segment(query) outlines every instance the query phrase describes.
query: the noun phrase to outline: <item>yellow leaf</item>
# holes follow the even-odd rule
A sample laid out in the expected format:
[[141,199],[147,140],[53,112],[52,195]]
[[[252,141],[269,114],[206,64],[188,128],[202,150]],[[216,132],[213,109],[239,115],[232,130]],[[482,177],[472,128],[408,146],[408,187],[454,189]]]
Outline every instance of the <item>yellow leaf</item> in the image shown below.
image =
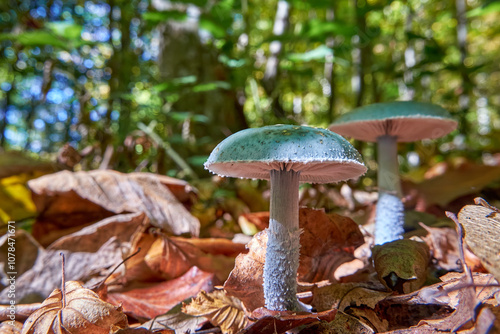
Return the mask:
[[26,185],[29,180],[38,175],[28,174],[20,174],[0,179],[0,220],[5,223],[10,220],[16,221],[35,216],[36,212],[36,208],[32,200],[30,191]]
[[224,291],[216,291],[209,293],[202,291],[192,300],[192,303],[183,305],[182,311],[187,314],[195,316],[205,316],[215,326],[219,326],[224,334],[231,334],[239,332],[242,329],[246,327],[248,320],[244,313],[240,302],[237,298],[226,295]]

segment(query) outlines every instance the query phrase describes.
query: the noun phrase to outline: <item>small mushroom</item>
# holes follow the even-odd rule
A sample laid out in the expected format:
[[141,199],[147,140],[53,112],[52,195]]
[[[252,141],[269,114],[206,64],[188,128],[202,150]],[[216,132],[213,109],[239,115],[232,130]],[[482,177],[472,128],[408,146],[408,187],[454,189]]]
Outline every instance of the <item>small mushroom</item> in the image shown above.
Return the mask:
[[205,168],[221,176],[270,180],[270,222],[264,271],[264,288],[265,304],[268,309],[278,311],[299,309],[296,296],[297,288],[297,271],[299,264],[300,232],[298,218],[299,181],[314,183],[331,183],[355,178],[365,173],[366,169],[359,154],[350,143],[340,136],[328,130],[304,126],[284,125],[274,125],[243,130],[232,135],[221,142],[213,151],[205,164]]
[[399,101],[388,103],[378,103],[358,108],[342,116],[334,123],[330,125],[329,129],[342,135],[369,142],[378,142],[378,180],[379,196],[376,213],[375,238],[375,244],[382,244],[402,238],[404,231],[403,227],[404,221],[404,208],[401,199],[402,195],[397,154],[397,142],[411,142],[423,139],[433,139],[441,137],[452,131],[457,127],[457,123],[446,110],[439,106],[427,103],[408,101]]

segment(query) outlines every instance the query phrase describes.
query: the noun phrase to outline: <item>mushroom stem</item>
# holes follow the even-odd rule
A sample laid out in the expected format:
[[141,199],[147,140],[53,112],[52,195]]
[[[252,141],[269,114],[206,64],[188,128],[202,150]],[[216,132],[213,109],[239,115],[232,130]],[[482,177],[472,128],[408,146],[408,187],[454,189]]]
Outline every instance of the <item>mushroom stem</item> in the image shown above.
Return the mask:
[[404,231],[403,227],[404,223],[404,207],[401,200],[402,194],[399,172],[399,168],[397,150],[397,138],[394,136],[384,135],[377,138],[378,150],[378,179],[379,197],[376,212],[375,239],[375,244],[379,245],[402,238]]
[[378,184],[379,190],[392,193],[401,198],[402,193],[399,174],[399,167],[397,151],[397,137],[388,135],[377,137],[378,151]]
[[297,292],[297,272],[299,264],[300,234],[298,215],[298,206],[299,172],[283,170],[270,170],[271,189],[270,210],[270,222],[268,232],[267,248],[264,269],[264,292],[266,309],[280,311],[288,310],[292,311],[298,309]]

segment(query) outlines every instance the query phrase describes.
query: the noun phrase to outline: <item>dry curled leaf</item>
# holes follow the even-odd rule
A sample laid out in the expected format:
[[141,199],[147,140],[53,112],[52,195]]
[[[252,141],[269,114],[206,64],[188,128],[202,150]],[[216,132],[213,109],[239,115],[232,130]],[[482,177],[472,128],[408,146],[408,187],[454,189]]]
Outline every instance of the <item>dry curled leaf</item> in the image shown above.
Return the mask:
[[458,166],[449,168],[442,174],[425,180],[415,186],[422,194],[429,205],[435,203],[442,206],[446,205],[454,199],[464,195],[473,193],[479,191],[492,182],[500,178],[500,166],[494,166],[478,165],[466,162]]
[[[40,251],[36,261],[32,268],[16,279],[16,297],[20,303],[31,303],[43,301],[60,283],[59,274],[60,276],[61,264],[59,254],[64,253],[66,260],[65,270],[67,279],[88,282],[91,278],[101,271],[121,262],[122,260],[122,251],[119,243],[115,238],[111,238],[95,252],[85,252],[49,249]],[[9,299],[7,295],[8,290],[4,289],[0,294],[0,303],[8,303]]]
[[249,250],[248,254],[241,254],[236,257],[234,269],[231,272],[224,284],[224,288],[230,295],[235,296],[241,300],[247,309],[251,311],[264,305],[263,278],[263,270],[265,259],[265,252],[267,240],[267,235],[266,231],[261,231],[254,236],[247,246]]
[[179,303],[165,314],[158,316],[147,322],[141,325],[141,328],[146,328],[151,330],[155,332],[162,330],[171,330],[177,333],[193,333],[206,323],[209,321],[204,317],[196,316],[189,315],[182,312],[182,303]]
[[[476,273],[472,275],[474,285],[479,286],[474,289],[466,286],[467,280],[463,273],[448,273],[440,278],[443,282],[424,287],[414,292],[404,295],[392,295],[379,303],[378,308],[382,312],[381,316],[389,321],[391,329],[406,327],[411,327],[407,330],[395,331],[389,333],[433,333],[440,332],[447,333],[454,332],[465,324],[472,325],[480,329],[477,313],[481,304],[498,305],[495,296],[500,289],[496,287],[484,287],[494,283],[494,277],[490,274]],[[487,312],[483,316],[482,320],[489,318]],[[485,333],[479,331],[476,333]]]
[[144,318],[151,319],[170,310],[173,307],[187,298],[194,296],[201,290],[213,290],[213,285],[214,275],[203,271],[195,267],[193,267],[182,276],[171,280],[159,283],[151,283],[145,287],[130,289],[126,291],[114,292],[109,292],[107,296],[107,301],[116,305],[120,305],[126,314],[131,315],[138,319]]
[[304,329],[299,332],[299,334],[329,334],[333,333],[337,334],[349,334],[353,333],[362,334],[373,334],[374,330],[367,325],[363,323],[357,318],[339,311],[336,315],[334,320],[327,323],[320,323]]
[[311,304],[316,310],[321,311],[335,308],[343,312],[346,308],[356,306],[354,307],[366,306],[374,309],[376,304],[387,297],[392,292],[378,291],[385,288],[380,284],[373,284],[368,282],[366,283],[353,283],[331,284],[319,287],[313,287],[313,299]]
[[1,323],[0,324],[0,334],[21,334],[21,332],[23,325],[21,322],[17,321],[12,321],[8,320],[10,321],[5,321]]
[[462,208],[458,215],[459,222],[463,226],[465,234],[464,240],[475,255],[479,257],[484,267],[500,282],[500,243],[498,242],[500,239],[500,210],[486,204],[484,205],[468,205]]
[[[74,172],[64,171],[29,181],[28,185],[32,192],[34,202],[39,213],[36,223],[33,228],[33,235],[44,245],[54,241],[47,238],[47,231],[64,228],[72,228],[76,225],[87,224],[100,220],[115,214],[138,212],[144,212],[150,219],[152,224],[173,235],[190,234],[197,237],[200,226],[198,219],[191,215],[170,189],[168,185],[171,181],[177,189],[181,182],[185,183],[184,188],[188,188],[187,182],[177,180],[173,182],[171,178],[163,176],[144,173],[125,174],[107,170],[96,170],[87,172]],[[67,215],[71,215],[73,219],[68,220]]]
[[354,259],[354,248],[361,246],[364,242],[364,238],[357,224],[351,218],[331,213],[327,215],[323,210],[319,210],[304,208],[299,210],[299,222],[302,233],[300,237],[300,265],[298,271],[298,280],[302,282],[318,282],[323,280],[336,281],[335,277],[335,273],[339,266]]
[[403,293],[409,293],[419,289],[425,283],[427,276],[427,271],[430,258],[429,249],[426,243],[405,239],[376,246],[373,249],[373,260],[376,272],[380,282],[390,289]]
[[[431,251],[431,255],[436,262],[436,266],[447,271],[461,271],[461,262],[459,258],[458,241],[458,235],[455,228],[445,227],[430,227],[420,222],[420,226],[426,230],[428,234],[422,238],[428,245]],[[473,271],[484,272],[485,270],[478,257],[471,252],[468,248],[464,249],[465,261],[469,268]]]
[[107,334],[112,331],[127,327],[127,318],[120,308],[101,300],[96,293],[88,289],[83,288],[81,284],[75,281],[70,281],[65,283],[65,294],[64,299],[60,289],[55,289],[46,300],[42,303],[41,307],[30,316],[26,321],[23,327],[22,334],[39,334],[62,333],[68,331],[73,334]]
[[204,271],[214,273],[221,283],[227,278],[234,265],[236,255],[245,251],[244,245],[225,240],[210,238],[205,239],[174,237],[168,236],[155,229],[151,229],[146,233],[135,234],[129,254],[139,253],[130,259],[125,264],[126,269],[124,277],[122,273],[116,273],[111,276],[110,280],[120,279],[124,282],[141,281],[168,280],[174,279],[183,275],[194,265]]
[[248,320],[244,312],[240,302],[237,298],[229,296],[223,291],[215,291],[211,293],[201,291],[189,304],[183,305],[182,309],[184,313],[196,316],[205,316],[215,326],[220,326],[222,333],[227,334],[237,333],[241,330],[246,327]]
[[[41,303],[35,303],[31,304],[15,304],[15,317],[16,321],[24,321],[34,312],[40,308]],[[0,322],[6,322],[12,319],[12,309],[11,305],[0,305]]]
[[252,312],[251,318],[256,321],[250,326],[243,330],[240,334],[277,334],[284,333],[300,326],[310,325],[325,322],[329,322],[333,321],[337,314],[337,310],[330,310],[317,313],[282,311],[274,311],[264,308],[260,308]]

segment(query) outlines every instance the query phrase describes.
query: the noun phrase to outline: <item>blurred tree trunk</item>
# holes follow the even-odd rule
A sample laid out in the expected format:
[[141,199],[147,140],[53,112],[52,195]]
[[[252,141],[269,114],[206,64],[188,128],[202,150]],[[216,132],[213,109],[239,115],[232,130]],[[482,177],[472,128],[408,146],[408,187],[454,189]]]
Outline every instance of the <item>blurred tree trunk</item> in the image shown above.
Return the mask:
[[[282,49],[282,42],[275,40],[270,43],[269,48],[270,55],[267,60],[263,81],[263,86],[267,94],[272,100],[272,109],[276,117],[280,118],[285,116],[285,112],[282,107],[279,101],[279,94],[276,89],[279,72],[279,59]],[[287,29],[290,12],[290,6],[288,2],[284,0],[279,0],[277,6],[276,14],[273,29],[273,35],[276,37],[282,36]]]
[[120,24],[121,36],[119,53],[119,65],[118,82],[117,86],[119,97],[120,107],[119,130],[119,143],[122,144],[132,128],[131,120],[132,104],[132,99],[125,97],[125,95],[131,93],[131,89],[130,85],[132,81],[132,68],[134,64],[137,64],[137,57],[131,49],[131,42],[130,29],[132,20],[136,15],[136,1],[124,1],[121,6]]
[[[1,112],[0,117],[0,148],[5,148],[6,144],[6,132],[8,123],[7,116],[8,107],[12,104],[12,95],[15,90],[15,76],[12,76],[11,88],[5,92],[5,97],[3,107],[0,111]],[[8,76],[10,76],[13,70],[11,65],[9,63],[8,70]]]
[[[193,76],[197,78],[196,84],[210,83],[217,81],[230,82],[230,73],[218,60],[218,52],[213,44],[205,43],[200,39],[198,20],[194,18],[190,18],[183,22],[169,21],[160,26],[160,53],[158,61],[161,78],[166,81],[182,77]],[[191,123],[189,131],[199,138],[209,135],[213,138],[222,138],[248,126],[243,110],[243,106],[239,103],[236,91],[232,89],[220,89],[204,92],[195,92],[187,87],[180,95],[178,100],[172,106],[173,110],[206,115],[209,119],[210,125]],[[164,1],[154,1],[153,4],[157,10],[166,10],[170,4]]]
[[[111,57],[109,60],[108,65],[111,71],[111,76],[109,82],[109,86],[110,88],[108,101],[107,110],[104,122],[105,129],[109,129],[111,125],[112,120],[111,119],[116,92],[118,91],[118,81],[119,83],[118,74],[118,53],[116,47],[114,43],[110,43],[113,48],[113,52]],[[114,18],[113,14],[115,5],[115,0],[109,0],[110,11],[108,17],[110,24],[109,23],[110,34],[115,29],[119,28],[118,24]]]
[[[328,123],[332,123],[334,121],[336,113],[335,109],[336,99],[336,94],[335,61],[335,54],[333,51],[332,54],[325,57],[324,75],[326,80],[326,90],[329,102]],[[335,7],[336,2],[332,2],[332,8],[327,9],[326,17],[327,21],[332,22],[335,20]],[[335,36],[329,36],[326,41],[326,45],[333,50],[335,46]]]
[[353,38],[355,47],[352,54],[354,67],[354,73],[352,79],[352,86],[355,97],[355,106],[358,107],[362,105],[366,94],[366,82],[365,77],[366,71],[369,65],[370,49],[371,41],[370,43],[370,38],[367,33],[366,16],[365,9],[361,6],[365,6],[368,4],[359,5],[358,0],[354,0],[355,14],[357,28],[359,33]]
[[[111,32],[116,29],[121,32],[119,41],[111,40],[112,51],[112,55],[109,60],[108,65],[111,70],[111,76],[109,80],[109,96],[103,128],[97,129],[96,137],[99,142],[100,152],[112,152],[112,156],[109,157],[110,167],[117,168],[116,164],[128,165],[128,161],[123,153],[123,147],[125,139],[130,133],[135,125],[131,123],[132,109],[132,99],[126,96],[131,93],[131,83],[133,79],[132,67],[138,63],[137,55],[131,49],[131,27],[132,21],[138,14],[136,10],[137,5],[137,1],[108,0],[110,8],[109,15],[109,27]],[[119,111],[118,126],[118,134],[115,138],[109,128],[113,124],[112,116],[113,109]],[[118,149],[110,150],[110,145]]]
[[[37,102],[35,98],[32,96],[31,101],[30,99],[29,109],[26,110],[26,120],[25,118],[26,124],[26,135],[27,133],[25,147],[24,145],[25,150],[29,150],[32,141],[32,137],[34,132],[34,123],[36,111]],[[47,124],[46,128],[46,132],[49,134],[54,133],[52,127]],[[48,151],[50,152],[50,146]]]
[[466,114],[470,106],[470,99],[472,94],[473,84],[468,72],[465,62],[468,55],[467,52],[467,29],[466,6],[466,0],[455,0],[455,6],[456,10],[455,14],[457,21],[457,41],[460,54],[460,59],[459,70],[462,81],[462,90],[458,97],[459,115],[460,133],[468,133],[468,126]]
[[413,100],[415,95],[414,79],[413,68],[416,63],[416,59],[415,50],[413,45],[413,41],[408,38],[408,34],[412,31],[412,24],[414,17],[414,13],[410,5],[411,4],[407,4],[408,8],[408,13],[406,18],[405,27],[405,31],[407,38],[407,45],[404,54],[405,70],[403,79],[404,85],[403,100]]

